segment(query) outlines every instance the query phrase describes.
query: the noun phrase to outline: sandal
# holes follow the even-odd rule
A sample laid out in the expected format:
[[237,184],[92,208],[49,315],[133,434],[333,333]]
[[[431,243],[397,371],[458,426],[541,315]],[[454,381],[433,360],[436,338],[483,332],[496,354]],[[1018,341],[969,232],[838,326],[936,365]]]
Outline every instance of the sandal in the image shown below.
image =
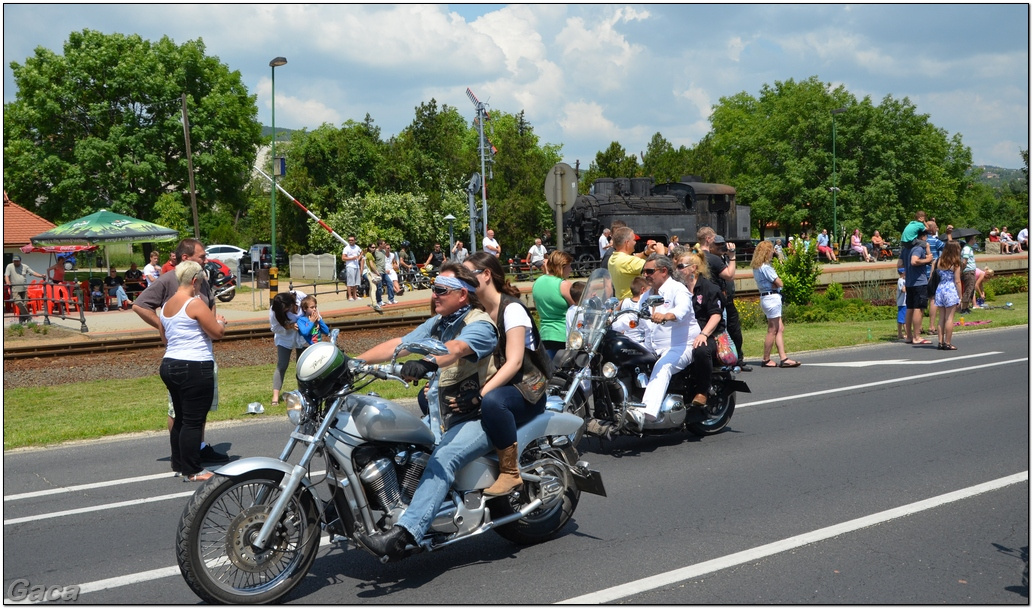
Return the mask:
[[192,475],[184,476],[184,481],[191,482],[203,482],[211,479],[214,475],[211,471],[204,470]]
[[946,342],[942,348],[944,350],[954,351],[958,348],[952,344]]
[[921,338],[922,339],[915,340],[912,344],[917,346],[918,345],[932,344],[931,343],[931,341]]
[[779,368],[794,368],[800,366],[801,364],[800,362],[790,359],[786,359],[781,361],[778,365]]
[[761,365],[761,367],[778,367],[778,364],[774,363],[772,360],[768,359],[769,360],[762,360]]

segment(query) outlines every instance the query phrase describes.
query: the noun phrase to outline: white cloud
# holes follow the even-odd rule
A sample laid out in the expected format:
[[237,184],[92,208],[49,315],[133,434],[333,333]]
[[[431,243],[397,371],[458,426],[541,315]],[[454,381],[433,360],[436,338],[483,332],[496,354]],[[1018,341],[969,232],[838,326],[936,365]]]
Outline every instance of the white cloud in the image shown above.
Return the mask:
[[[306,99],[293,95],[281,88],[276,94],[276,108],[278,120],[278,124],[282,127],[288,126],[293,128],[303,126],[314,129],[326,122],[338,126],[348,118],[353,118],[357,120],[362,117],[343,117],[337,109],[329,107],[322,100],[310,98]],[[271,109],[271,78],[262,78],[254,92],[264,107]]]
[[572,81],[579,86],[591,86],[602,91],[621,90],[635,60],[644,52],[644,45],[630,43],[624,34],[620,33],[615,26],[621,23],[646,19],[650,13],[636,10],[626,7],[596,21],[594,26],[589,26],[582,17],[570,17],[557,37],[556,41],[560,48],[560,59]]
[[700,116],[704,119],[708,118],[712,113],[712,103],[706,91],[694,85],[680,92],[676,92],[676,95],[685,99],[695,106],[698,110]]

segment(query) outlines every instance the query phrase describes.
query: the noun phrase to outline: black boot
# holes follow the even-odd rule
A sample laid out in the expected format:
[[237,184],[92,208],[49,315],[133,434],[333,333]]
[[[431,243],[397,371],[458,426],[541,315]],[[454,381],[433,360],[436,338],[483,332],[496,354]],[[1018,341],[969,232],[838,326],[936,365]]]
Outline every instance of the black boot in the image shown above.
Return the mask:
[[372,535],[358,534],[357,538],[367,548],[379,556],[386,556],[393,559],[399,559],[404,556],[406,545],[416,545],[415,541],[409,531],[403,527],[396,525],[386,532],[379,532]]

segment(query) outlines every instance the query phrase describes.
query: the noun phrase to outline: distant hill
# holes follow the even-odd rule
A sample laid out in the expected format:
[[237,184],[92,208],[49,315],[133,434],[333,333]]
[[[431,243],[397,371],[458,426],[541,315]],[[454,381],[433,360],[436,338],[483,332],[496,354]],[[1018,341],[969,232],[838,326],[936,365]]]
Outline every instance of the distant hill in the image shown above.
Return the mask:
[[[277,141],[284,141],[289,140],[294,130],[281,127],[277,127],[276,129],[278,136]],[[272,128],[269,126],[262,125],[262,129],[261,134],[263,138],[272,136]]]
[[1021,169],[1011,169],[992,166],[982,165],[980,166],[972,166],[968,171],[968,175],[972,177],[976,182],[987,184],[995,188],[1004,188],[1011,184],[1024,183],[1026,179]]

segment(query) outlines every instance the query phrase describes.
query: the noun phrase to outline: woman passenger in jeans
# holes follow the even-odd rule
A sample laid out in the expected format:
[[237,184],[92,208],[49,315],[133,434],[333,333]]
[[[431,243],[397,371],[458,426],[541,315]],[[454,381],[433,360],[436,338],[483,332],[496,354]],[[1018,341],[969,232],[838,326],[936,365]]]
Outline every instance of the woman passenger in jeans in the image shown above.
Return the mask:
[[532,320],[526,309],[517,299],[520,291],[509,283],[497,258],[486,252],[478,252],[469,256],[463,264],[478,276],[476,295],[493,321],[502,318],[502,327],[498,328],[500,335],[505,334],[505,362],[481,389],[481,416],[482,426],[498,453],[500,471],[496,482],[483,493],[487,496],[500,496],[509,494],[523,485],[518,462],[517,426],[527,422],[545,410],[545,394],[535,403],[528,402],[512,383],[517,374],[521,372],[526,350],[535,351],[539,345],[535,344]]
[[175,418],[170,434],[172,469],[182,473],[187,481],[205,481],[212,477],[212,473],[202,468],[200,449],[204,425],[214,396],[214,363],[212,339],[222,339],[227,321],[223,316],[215,314],[198,296],[202,275],[202,267],[196,262],[187,259],[174,267],[179,287],[159,312],[161,339],[167,346],[160,368],[160,375],[171,396]]

